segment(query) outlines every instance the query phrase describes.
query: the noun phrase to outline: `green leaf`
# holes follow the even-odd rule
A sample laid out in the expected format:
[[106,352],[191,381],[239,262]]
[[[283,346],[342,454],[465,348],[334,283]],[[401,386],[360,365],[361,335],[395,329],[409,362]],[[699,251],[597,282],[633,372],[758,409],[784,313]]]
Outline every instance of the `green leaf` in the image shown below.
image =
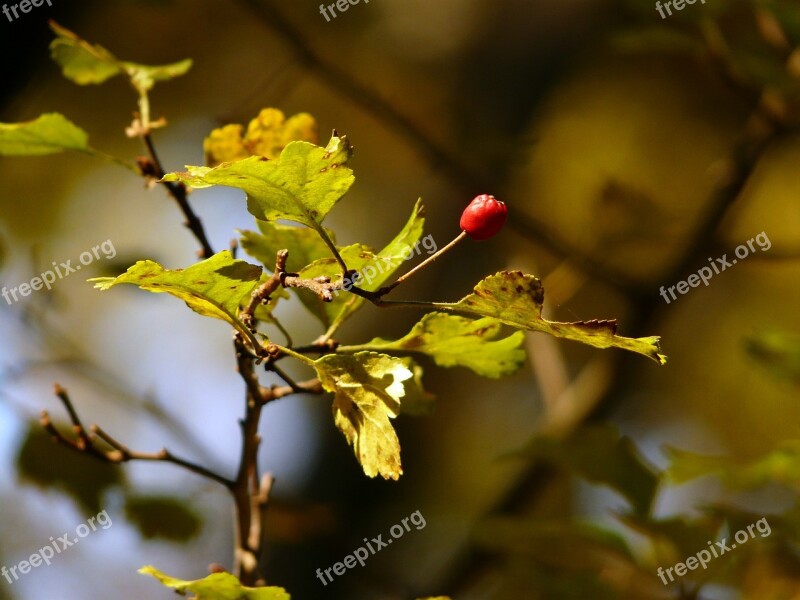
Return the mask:
[[[403,262],[414,256],[415,248],[422,235],[424,227],[424,207],[418,199],[410,216],[403,228],[386,247],[376,254],[367,246],[356,244],[338,249],[348,268],[357,271],[359,275],[356,285],[370,291],[375,291],[385,284],[397,270]],[[345,291],[341,290],[334,293],[333,302],[324,303],[318,297],[307,294],[301,296],[311,311],[318,316],[325,326],[333,331],[363,306],[365,299]],[[299,272],[304,279],[327,275],[333,282],[341,283],[341,271],[338,264],[334,258],[325,258],[315,261]]]
[[88,136],[86,132],[58,113],[46,113],[31,121],[19,123],[0,123],[0,155],[15,155],[22,156],[45,155],[57,153],[69,150],[89,151]]
[[[17,466],[21,480],[46,489],[58,489],[72,496],[83,509],[92,514],[100,511],[105,490],[121,485],[125,482],[124,472],[119,466],[99,461],[89,456],[55,444],[49,433],[37,422],[31,422],[28,427],[24,441],[17,456]],[[66,435],[71,429],[71,424],[57,423],[56,427]]]
[[715,475],[727,486],[737,489],[751,489],[777,482],[800,492],[800,441],[791,440],[783,443],[776,449],[758,458],[751,460],[744,460],[728,457],[703,455],[667,447],[666,452],[670,462],[666,475],[669,481],[680,484],[699,477]]
[[620,435],[613,426],[587,426],[577,430],[568,438],[563,440],[546,437],[537,437],[518,455],[556,465],[567,471],[575,473],[594,483],[607,485],[628,499],[638,513],[646,515],[653,500],[658,483],[658,477],[653,467],[642,458],[631,439]]
[[277,161],[255,156],[213,167],[187,166],[187,171],[167,174],[163,181],[180,181],[194,188],[202,188],[220,185],[241,189],[248,194],[248,211],[258,219],[266,221],[285,219],[309,226],[317,229],[329,212],[349,189],[354,180],[353,172],[346,164],[352,156],[352,149],[347,138],[334,136],[325,149],[307,142],[297,141],[287,144]]
[[116,57],[100,45],[93,45],[83,40],[73,32],[51,21],[50,26],[57,37],[50,44],[51,57],[61,66],[64,77],[80,85],[99,84],[122,72],[121,65]]
[[149,91],[154,86],[156,82],[169,80],[183,75],[188,72],[193,63],[191,59],[185,59],[180,61],[166,65],[150,66],[126,61],[122,62],[123,68],[128,75],[134,88],[141,92]]
[[335,394],[333,405],[334,422],[354,449],[355,454],[366,475],[370,477],[380,475],[386,479],[398,479],[402,473],[399,441],[390,421],[400,413],[401,400],[406,394],[404,383],[415,376],[402,359],[369,352],[362,352],[352,355],[330,354],[314,362],[314,366],[324,389]]
[[463,366],[484,377],[497,378],[515,372],[525,360],[525,352],[520,347],[524,341],[524,332],[518,331],[507,337],[494,341],[500,336],[502,327],[499,321],[488,317],[475,320],[443,313],[428,313],[416,324],[406,336],[394,341],[376,338],[362,346],[343,346],[338,350],[345,352],[355,349],[389,353],[398,352],[421,353],[432,357],[436,364],[442,367]]
[[186,581],[173,578],[168,576],[151,566],[146,566],[139,569],[139,573],[153,576],[165,586],[173,589],[178,593],[185,596],[187,592],[194,593],[193,600],[290,600],[291,596],[282,588],[274,587],[251,588],[243,586],[234,575],[227,573],[216,573],[195,581]]
[[[331,302],[325,302],[316,295],[307,290],[297,290],[298,295],[309,310],[328,328],[336,321],[341,322],[363,305],[363,299],[348,292],[337,289]],[[377,264],[377,258],[370,247],[360,244],[354,244],[349,246],[338,248],[340,255],[349,268],[361,273],[367,266]],[[303,278],[314,278],[324,276],[330,277],[334,283],[341,284],[341,271],[337,261],[333,258],[323,258],[313,262],[299,272],[299,276]]]
[[262,268],[240,260],[235,260],[228,250],[217,253],[213,256],[186,269],[168,270],[155,262],[147,260],[138,262],[129,268],[127,272],[115,278],[105,277],[90,279],[98,289],[107,290],[116,285],[126,283],[137,285],[142,289],[156,293],[168,293],[183,300],[193,310],[201,315],[220,319],[227,322],[252,341],[252,334],[238,317],[238,309],[244,298],[251,294],[262,274]]
[[192,509],[187,506],[186,500],[165,496],[127,496],[125,500],[125,512],[127,519],[135,525],[145,539],[159,538],[177,542],[184,542],[196,536],[200,530],[201,524],[201,519]]
[[150,90],[156,81],[167,80],[184,74],[192,67],[192,61],[188,59],[167,65],[151,66],[120,60],[102,46],[85,41],[73,32],[51,21],[50,26],[57,37],[50,44],[51,56],[62,68],[63,75],[68,79],[80,85],[101,84],[110,78],[122,73],[127,74],[134,88],[141,94]]
[[[288,256],[286,270],[290,272],[296,272],[317,260],[330,256],[330,251],[328,247],[315,231],[306,228],[281,224],[267,221],[256,220],[260,232],[246,231],[241,232],[241,245],[244,251],[258,260],[270,271],[274,270],[277,252],[282,249],[288,250]],[[334,234],[328,230],[328,236],[335,242]]]
[[526,330],[544,332],[556,337],[573,340],[602,349],[615,347],[644,355],[662,364],[666,364],[666,356],[660,354],[659,337],[627,338],[616,335],[617,322],[613,320],[597,320],[567,323],[550,321],[541,317],[544,298],[544,291],[540,280],[532,275],[524,275],[518,271],[511,272],[503,271],[486,278],[476,285],[473,292],[456,303],[436,303],[435,307],[445,310],[473,314],[495,318],[508,325]]

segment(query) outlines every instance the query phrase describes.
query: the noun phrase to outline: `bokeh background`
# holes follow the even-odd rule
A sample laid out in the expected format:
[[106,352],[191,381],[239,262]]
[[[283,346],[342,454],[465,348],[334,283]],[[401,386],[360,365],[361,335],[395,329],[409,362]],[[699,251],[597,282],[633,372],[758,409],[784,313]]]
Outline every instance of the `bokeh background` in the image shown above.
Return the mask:
[[[708,585],[662,585],[654,572],[688,556],[681,548],[703,506],[726,504],[759,517],[795,514],[800,464],[791,452],[755,485],[732,488],[711,477],[679,485],[662,480],[649,517],[671,525],[672,553],[619,516],[628,506],[620,495],[580,477],[579,467],[554,468],[535,452],[518,453],[543,435],[579,446],[586,428],[610,424],[632,439],[654,471],[668,467],[664,446],[754,461],[798,436],[798,300],[800,296],[800,140],[796,131],[800,60],[800,8],[794,1],[700,2],[662,20],[651,2],[599,0],[375,0],[353,6],[328,23],[311,0],[177,0],[53,1],[10,23],[0,16],[0,122],[19,122],[56,110],[88,130],[92,146],[132,161],[143,150],[125,135],[136,97],[120,77],[100,86],[75,87],[49,58],[49,18],[129,60],[155,65],[192,57],[191,72],[154,90],[152,111],[170,122],[155,138],[167,169],[203,163],[202,140],[222,123],[246,123],[265,106],[315,115],[323,141],[334,127],[349,136],[356,148],[356,185],[326,222],[342,243],[363,242],[380,248],[402,226],[418,196],[427,207],[427,228],[441,246],[455,236],[461,208],[477,193],[490,192],[509,203],[511,227],[492,241],[462,245],[401,289],[405,298],[457,300],[483,276],[508,267],[535,274],[545,280],[545,315],[562,321],[616,317],[623,336],[660,335],[668,365],[528,333],[526,366],[514,376],[491,382],[464,370],[426,369],[426,386],[440,398],[432,417],[398,419],[405,474],[398,483],[366,479],[331,419],[329,401],[316,397],[274,403],[263,415],[261,463],[276,476],[268,532],[267,577],[299,598],[400,599],[442,594],[461,599],[658,598],[798,598],[797,519],[771,520],[786,545],[759,540],[727,562]],[[172,200],[123,169],[76,154],[34,158],[0,157],[0,282],[10,288],[109,239],[117,253],[11,306],[0,300],[0,564],[13,565],[104,508],[114,523],[10,585],[0,578],[0,599],[168,598],[171,593],[135,570],[148,563],[185,580],[203,577],[214,562],[230,568],[233,518],[227,492],[168,465],[135,463],[113,470],[72,456],[40,434],[35,421],[42,408],[64,421],[52,384],[66,386],[82,416],[142,451],[167,447],[230,473],[237,467],[242,392],[226,326],[190,313],[180,302],[126,288],[100,295],[85,278],[118,273],[144,257],[178,269],[196,260],[196,245]],[[190,198],[218,250],[253,223],[238,191],[200,190]],[[418,509],[427,524],[324,588],[315,575]],[[763,231],[772,244],[668,305],[658,293]],[[412,311],[388,315],[369,305],[340,332],[344,343],[403,335],[420,316]],[[295,301],[278,310],[296,340],[311,341],[321,332],[315,320]],[[598,469],[626,471],[628,464],[597,454]],[[586,535],[587,522],[606,532]]]

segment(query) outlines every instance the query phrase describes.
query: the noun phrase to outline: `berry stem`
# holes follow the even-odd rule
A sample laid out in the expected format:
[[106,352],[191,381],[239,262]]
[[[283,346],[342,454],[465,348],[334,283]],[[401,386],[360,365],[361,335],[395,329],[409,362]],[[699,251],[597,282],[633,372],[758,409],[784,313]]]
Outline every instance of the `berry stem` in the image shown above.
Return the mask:
[[382,296],[388,293],[405,281],[411,278],[414,274],[423,269],[433,262],[442,255],[451,249],[464,239],[468,234],[463,230],[459,235],[448,244],[440,249],[435,253],[406,273],[398,278],[395,282],[388,286],[381,288],[378,292],[378,296]]

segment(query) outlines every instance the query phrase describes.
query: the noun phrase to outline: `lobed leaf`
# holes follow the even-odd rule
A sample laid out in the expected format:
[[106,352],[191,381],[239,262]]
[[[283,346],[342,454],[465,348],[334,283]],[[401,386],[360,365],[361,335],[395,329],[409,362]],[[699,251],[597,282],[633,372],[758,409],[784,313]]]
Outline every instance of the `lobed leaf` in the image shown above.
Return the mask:
[[[244,251],[258,260],[269,270],[274,270],[277,252],[282,249],[288,250],[288,256],[286,270],[290,272],[296,272],[313,262],[330,256],[330,251],[328,247],[315,231],[306,228],[265,221],[256,220],[259,232],[246,230],[241,232],[240,244]],[[327,235],[335,242],[334,233],[328,230]]]
[[146,566],[139,569],[139,573],[153,576],[166,587],[171,588],[182,596],[191,591],[193,600],[291,600],[291,596],[281,587],[268,587],[252,588],[244,586],[234,575],[227,573],[214,573],[202,579],[193,581],[185,581],[170,577],[151,566]]
[[544,291],[540,280],[532,275],[524,275],[518,271],[511,272],[503,271],[486,278],[476,285],[473,292],[456,303],[435,303],[436,307],[445,310],[492,317],[508,325],[526,330],[544,332],[557,337],[572,340],[603,349],[614,347],[641,354],[650,358],[662,365],[666,363],[666,355],[660,354],[659,337],[629,338],[616,335],[617,322],[613,320],[597,320],[567,323],[550,321],[541,316],[544,297]]
[[258,219],[268,221],[284,219],[307,225],[316,229],[335,205],[349,189],[354,180],[352,170],[346,165],[352,155],[352,149],[347,138],[334,136],[325,149],[307,142],[292,142],[286,146],[277,160],[256,156],[214,167],[187,166],[187,171],[167,174],[163,181],[180,181],[194,188],[203,188],[219,185],[237,188],[247,192],[249,212]]
[[314,365],[323,388],[335,394],[333,405],[334,422],[353,447],[354,452],[366,475],[370,477],[380,475],[386,479],[398,479],[402,473],[399,440],[390,421],[400,413],[401,400],[406,394],[404,382],[414,378],[414,374],[402,359],[370,352],[363,352],[352,355],[331,354],[315,361]]
[[[487,317],[475,320],[449,314],[434,312],[426,315],[403,337],[394,341],[379,338],[375,338],[359,348],[388,353],[397,352],[409,352],[429,355],[440,367],[449,367],[460,366],[468,368],[485,377],[496,378],[513,373],[521,366],[525,359],[525,353],[521,346],[524,341],[524,332],[518,331],[507,337],[497,340],[500,335],[502,327],[500,321]],[[348,346],[339,349],[347,352]]]
[[98,289],[107,290],[116,285],[126,283],[137,285],[142,289],[156,293],[168,293],[183,300],[193,310],[199,314],[226,321],[248,338],[252,339],[252,334],[241,321],[238,316],[238,310],[245,297],[249,296],[258,283],[262,273],[262,268],[240,260],[235,260],[227,249],[186,269],[168,270],[151,260],[138,261],[123,274],[115,278],[105,277],[90,279]]
[[17,123],[0,123],[0,155],[7,155],[28,156],[53,154],[69,150],[85,151],[89,150],[87,133],[59,113],[45,113],[32,121]]
[[[411,258],[423,232],[424,226],[424,207],[418,199],[406,224],[390,243],[375,255],[369,247],[359,244],[338,249],[348,268],[358,272],[359,278],[356,283],[359,287],[371,291],[377,290],[389,280],[403,262]],[[365,299],[345,291],[337,291],[332,302],[324,303],[316,297],[301,293],[301,299],[326,327],[335,329],[362,307]],[[329,276],[332,281],[341,283],[341,271],[338,264],[334,258],[330,257],[315,261],[299,272],[302,277]]]

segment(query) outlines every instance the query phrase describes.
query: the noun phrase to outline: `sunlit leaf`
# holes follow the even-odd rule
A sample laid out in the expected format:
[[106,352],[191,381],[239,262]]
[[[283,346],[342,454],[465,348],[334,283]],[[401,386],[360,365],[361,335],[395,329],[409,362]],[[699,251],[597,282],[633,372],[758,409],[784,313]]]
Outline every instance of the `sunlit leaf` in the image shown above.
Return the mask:
[[[288,250],[288,258],[286,266],[286,270],[290,272],[297,272],[311,263],[322,258],[330,257],[331,251],[316,231],[306,228],[265,221],[256,220],[260,232],[246,231],[241,231],[241,246],[246,253],[260,261],[270,271],[274,270],[277,252],[282,249]],[[329,238],[335,242],[335,237],[332,231],[327,231]]]
[[[307,290],[297,290],[298,295],[309,310],[328,328],[335,320],[346,313],[350,314],[363,304],[363,299],[348,292],[341,290],[334,291],[333,298],[331,302],[325,302],[318,296]],[[376,265],[378,259],[370,247],[360,244],[355,244],[338,248],[339,254],[350,269],[361,272],[368,266]],[[335,258],[323,258],[314,261],[299,272],[300,277],[308,279],[325,276],[329,277],[334,283],[341,284],[341,270]],[[340,321],[345,319],[341,317]]]
[[[524,341],[524,332],[518,331],[507,337],[497,340],[501,333],[501,322],[488,317],[475,320],[443,313],[428,313],[416,324],[408,334],[397,340],[393,341],[378,338],[354,348],[388,353],[401,352],[421,353],[432,357],[436,364],[443,367],[463,366],[470,369],[482,376],[495,378],[510,374],[517,370],[525,360],[525,353],[521,346]],[[340,351],[347,351],[351,347],[343,346]]]
[[153,576],[166,587],[171,588],[181,595],[191,592],[193,600],[291,600],[290,596],[283,588],[275,587],[268,587],[252,588],[243,586],[239,580],[233,575],[228,573],[214,573],[200,580],[190,581],[179,580],[168,576],[151,566],[146,566],[140,569],[139,573]]
[[18,123],[0,123],[0,155],[12,155],[25,156],[53,154],[69,150],[88,151],[88,134],[59,113],[45,113],[33,121]]
[[748,460],[737,459],[732,457],[704,455],[671,448],[666,449],[670,464],[666,472],[667,478],[674,483],[683,483],[702,476],[715,475],[726,485],[738,489],[752,489],[771,483],[779,483],[800,491],[800,441],[790,440],[783,443],[776,449],[759,458]]
[[[340,249],[340,253],[348,267],[358,273],[357,286],[370,291],[375,291],[385,284],[403,263],[415,254],[415,247],[421,238],[424,227],[424,207],[419,199],[415,205],[411,215],[402,229],[388,245],[375,255],[367,246],[356,244]],[[365,299],[343,290],[336,290],[332,302],[326,303],[317,298],[306,294],[303,301],[321,320],[326,327],[337,327],[363,306]],[[341,269],[334,258],[329,257],[315,261],[299,272],[302,277],[309,278],[320,276],[329,276],[334,283],[341,283]]]
[[192,61],[188,59],[167,65],[151,66],[120,60],[102,46],[87,42],[71,31],[51,21],[50,26],[57,37],[50,44],[51,56],[62,68],[63,75],[68,79],[80,85],[99,84],[114,76],[124,73],[128,75],[133,86],[141,93],[150,90],[156,81],[168,80],[186,73],[192,67]]
[[400,413],[401,399],[405,396],[404,382],[415,376],[401,359],[375,353],[363,352],[352,355],[328,354],[314,363],[323,388],[335,394],[333,406],[334,421],[354,449],[355,454],[366,475],[370,477],[380,475],[386,479],[398,479],[402,473],[399,440],[390,421]]
[[157,538],[180,542],[186,541],[194,537],[199,533],[202,522],[200,518],[188,505],[187,500],[164,496],[126,496],[125,501],[125,514],[128,521],[135,525],[145,539]]
[[[29,425],[17,457],[17,466],[21,480],[46,489],[58,489],[72,496],[84,510],[92,514],[99,512],[103,503],[103,498],[106,490],[124,483],[125,477],[123,470],[119,466],[99,461],[92,457],[55,444],[51,436],[39,423],[35,422]],[[58,429],[66,435],[71,429],[71,424],[55,424]]]
[[293,142],[287,145],[277,160],[256,156],[212,167],[187,166],[187,172],[171,173],[165,176],[164,181],[181,181],[194,188],[202,188],[220,185],[241,189],[248,194],[248,211],[258,219],[268,221],[284,219],[317,228],[330,211],[349,189],[354,180],[352,170],[346,165],[352,155],[352,149],[346,137],[333,137],[325,149],[307,142]]
[[577,430],[568,438],[563,440],[541,436],[536,438],[519,454],[535,460],[544,461],[561,467],[569,472],[575,473],[594,483],[606,485],[617,491],[630,501],[638,513],[646,514],[652,503],[658,483],[658,477],[653,467],[644,461],[631,439],[621,435],[611,426],[588,426]]
[[217,253],[213,256],[186,269],[168,270],[155,262],[147,260],[138,262],[117,278],[106,277],[90,279],[100,290],[107,290],[116,285],[124,283],[136,285],[145,290],[157,293],[168,293],[185,301],[191,309],[202,315],[224,320],[248,337],[252,335],[238,317],[238,310],[243,298],[249,296],[257,284],[262,274],[262,268],[233,258],[228,250]]
[[230,124],[213,130],[204,142],[204,147],[207,166],[215,166],[223,162],[230,162],[243,159],[255,155],[264,156],[270,159],[277,159],[284,148],[292,141],[305,141],[314,144],[318,144],[317,125],[311,114],[301,113],[287,119],[282,111],[272,108],[265,108],[248,124],[246,136],[242,125]]
[[496,318],[505,324],[525,330],[544,332],[557,337],[572,340],[603,349],[615,347],[644,355],[664,365],[667,357],[660,353],[659,337],[627,338],[616,335],[617,323],[613,320],[597,320],[567,323],[550,321],[541,316],[544,298],[544,291],[540,280],[531,275],[523,275],[520,271],[509,272],[503,271],[486,278],[476,285],[473,292],[456,303],[436,303],[435,306],[441,309]]

